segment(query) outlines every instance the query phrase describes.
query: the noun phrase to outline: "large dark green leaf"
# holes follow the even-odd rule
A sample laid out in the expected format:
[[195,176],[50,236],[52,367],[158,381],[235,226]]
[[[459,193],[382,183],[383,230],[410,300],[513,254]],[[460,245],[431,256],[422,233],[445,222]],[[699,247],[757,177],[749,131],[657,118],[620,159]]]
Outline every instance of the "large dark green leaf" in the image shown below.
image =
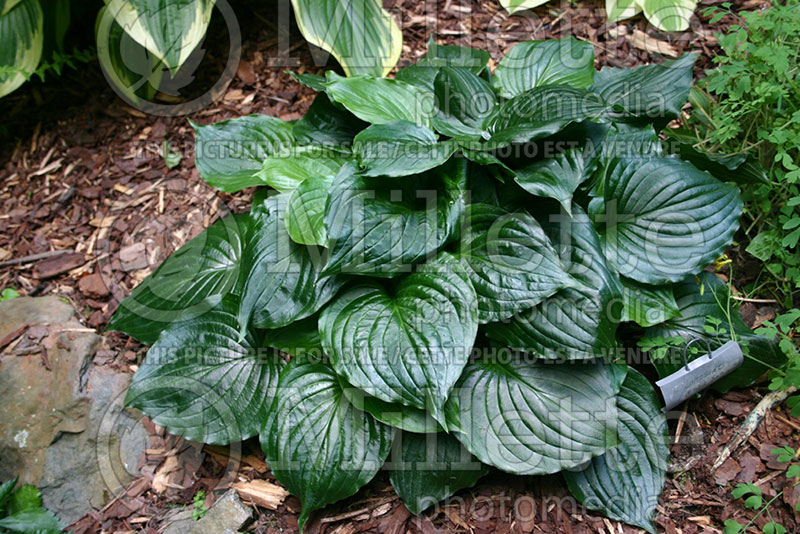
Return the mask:
[[[351,145],[355,135],[368,125],[351,113],[331,103],[326,93],[321,92],[315,98],[305,115],[294,124],[293,130],[298,143],[302,145],[320,145],[332,148],[347,148]],[[324,86],[320,86],[314,90],[324,91]],[[320,77],[321,83],[326,81]]]
[[677,147],[679,157],[691,163],[700,170],[704,170],[723,181],[730,181],[740,185],[769,184],[769,178],[765,170],[755,157],[742,154],[728,155],[715,154],[701,151],[695,148],[690,143],[680,142]]
[[344,389],[345,396],[355,407],[372,415],[377,420],[404,431],[416,433],[435,433],[442,430],[441,425],[427,414],[426,410],[403,405],[398,403],[387,402],[367,394],[361,390],[351,386]]
[[502,97],[511,98],[536,87],[548,85],[565,85],[579,89],[585,89],[592,85],[594,70],[594,49],[591,43],[579,41],[572,37],[562,39],[543,41],[529,41],[517,43],[498,64],[495,71],[494,86]]
[[742,210],[742,204],[737,187],[721,182],[677,158],[619,158],[610,163],[606,171],[602,188],[604,204],[600,202],[592,203],[590,212],[594,220],[599,222],[606,256],[619,273],[642,283],[657,284],[680,281],[688,274],[697,272],[719,256],[732,241]]
[[294,145],[295,141],[292,124],[277,118],[263,115],[251,115],[203,126],[190,121],[196,132],[195,155],[195,163],[200,176],[209,184],[225,192],[235,192],[250,186],[261,185],[265,183],[259,176],[264,161],[272,154]]
[[448,426],[471,453],[483,462],[507,472],[518,474],[548,474],[579,465],[616,445],[617,414],[612,374],[607,366],[597,363],[572,362],[555,364],[550,362],[528,361],[512,355],[507,357],[485,357],[469,363],[448,404]]
[[412,265],[433,254],[454,236],[464,204],[463,198],[466,181],[466,161],[451,159],[447,164],[427,172],[395,181],[378,178],[365,178],[352,173],[348,174],[344,168],[333,185],[325,219],[329,239],[330,257],[324,272],[386,276],[410,271]]
[[226,298],[218,307],[197,318],[170,327],[163,331],[135,375],[126,398],[126,403],[139,409],[155,422],[173,433],[203,443],[226,444],[249,438],[257,434],[265,420],[277,383],[282,361],[275,355],[260,354],[258,349],[262,346],[257,335],[249,330],[240,340],[240,327],[237,319],[238,301],[232,296]]
[[559,153],[553,157],[547,158],[529,163],[514,170],[516,182],[529,193],[537,196],[553,198],[559,202],[569,216],[571,215],[572,197],[579,185],[590,177],[595,167],[595,160],[584,156],[584,148],[574,148]]
[[696,54],[686,54],[677,59],[665,61],[661,64],[647,65],[630,68],[621,68],[605,67],[595,74],[592,90],[600,94],[602,98],[616,109],[629,115],[650,120],[659,119],[671,119],[678,116],[682,107],[687,102],[693,78],[692,71],[696,58]]
[[619,419],[618,431],[621,444],[603,455],[593,459],[585,469],[575,472],[565,471],[564,474],[571,492],[589,509],[601,511],[609,517],[644,529],[655,534],[653,519],[659,496],[663,488],[669,455],[666,420],[661,410],[661,402],[650,383],[635,370],[629,369],[617,400]]
[[641,326],[648,327],[665,321],[672,318],[680,316],[680,311],[674,297],[671,285],[655,286],[640,283],[623,277],[621,280],[623,288],[622,295],[624,307],[621,321],[633,321]]
[[434,81],[441,67],[449,66],[467,68],[476,75],[481,73],[486,67],[491,55],[487,51],[452,45],[441,45],[434,43],[432,36],[428,43],[428,51],[422,58],[412,65],[399,69],[396,75],[396,79],[412,84],[432,92],[434,91]]
[[283,150],[266,158],[263,162],[257,176],[261,184],[266,184],[280,192],[285,193],[292,192],[306,180],[313,177],[333,178],[347,161],[347,157],[343,154],[315,145],[306,145],[299,147]]
[[405,432],[396,434],[394,454],[389,466],[391,483],[398,495],[413,514],[419,514],[429,507],[462,489],[471,487],[483,476],[488,473],[488,468],[468,452],[456,438],[445,433],[427,434],[419,434]]
[[303,355],[321,358],[324,354],[318,330],[318,314],[304,319],[296,321],[286,326],[275,329],[269,329],[264,331],[265,344],[287,354],[296,355]]
[[288,233],[293,241],[300,244],[311,245],[327,246],[327,233],[324,222],[324,217],[329,195],[329,190],[333,182],[333,177],[324,175],[314,175],[307,178],[291,193],[286,210],[285,220]]
[[498,145],[509,143],[523,143],[539,138],[555,134],[573,122],[586,120],[599,121],[608,113],[609,107],[598,94],[566,86],[545,86],[528,90],[501,104],[483,125],[491,135],[491,143]]
[[380,0],[292,0],[295,16],[299,29],[308,42],[331,53],[341,65],[347,75],[365,75],[384,76],[390,72],[399,59],[402,49],[402,33],[390,13],[384,10]]
[[252,220],[246,246],[243,252],[242,269],[246,276],[243,287],[239,316],[241,329],[251,323],[258,328],[277,328],[312,315],[334,295],[343,282],[339,277],[322,277],[320,273],[322,263],[322,249],[300,245],[291,240],[285,226],[284,212],[287,199],[285,194],[270,198],[265,202],[263,210],[254,209],[251,215]]
[[494,110],[497,104],[497,98],[489,83],[472,72],[469,68],[461,67],[443,67],[436,77],[434,85],[437,107],[445,116],[449,116],[472,128],[481,129],[484,121]]
[[478,322],[477,297],[469,280],[453,257],[443,253],[436,261],[421,265],[417,271],[398,281],[389,291],[373,281],[357,284],[344,291],[322,311],[319,324],[323,345],[335,369],[354,386],[379,399],[428,410],[433,418],[442,423],[445,401],[467,362],[477,333]]
[[525,212],[509,212],[499,207],[486,204],[471,204],[465,212],[465,218],[462,230],[462,243],[458,253],[468,267],[468,273],[478,296],[480,322],[485,323],[507,319],[516,313],[534,306],[560,289],[576,284],[564,270],[557,253],[537,221]]
[[435,133],[425,126],[418,126],[406,121],[394,121],[388,123],[369,126],[355,137],[353,151],[364,170],[364,176],[383,176],[396,177],[417,174],[439,166],[446,162],[458,147],[453,141],[438,142]]
[[302,501],[302,511],[297,522],[302,529],[312,511],[353,494],[374,477],[390,452],[394,430],[354,407],[344,396],[343,387],[330,365],[312,361],[303,357],[296,357],[282,371],[276,395],[260,437],[267,461],[275,477]]
[[565,288],[535,307],[518,314],[510,320],[487,325],[486,332],[488,336],[509,346],[547,359],[588,359],[607,355],[616,345],[615,332],[622,308],[620,283],[618,277],[609,267],[603,255],[598,236],[583,210],[576,203],[573,207],[573,218],[565,217],[544,226],[556,246],[568,273],[579,283],[573,287]]
[[174,253],[123,300],[109,323],[108,329],[121,331],[148,345],[152,345],[163,330],[172,324],[199,317],[219,304],[224,296],[237,291],[244,237],[247,231],[248,217],[243,215],[233,215],[217,221]]
[[370,123],[379,124],[400,120],[430,127],[433,103],[432,95],[416,86],[397,80],[391,79],[361,76],[350,78],[334,77],[325,84],[326,91],[331,98],[342,105],[359,118]]
[[[681,315],[645,330],[645,338],[668,338],[679,336],[687,342],[695,338],[707,339],[713,350],[731,339],[731,324],[734,333],[741,338],[740,343],[745,345],[745,358],[741,367],[715,383],[713,387],[719,391],[725,392],[734,387],[747,387],[772,367],[781,367],[785,361],[785,357],[775,342],[766,339],[753,333],[743,320],[740,313],[732,307],[729,290],[726,284],[709,272],[704,272],[697,276],[689,276],[683,281],[673,286],[674,295]],[[667,357],[653,360],[653,364],[662,378],[678,370],[683,364],[682,347],[669,352]],[[704,327],[713,326],[708,319],[721,322],[719,328],[725,332],[719,335],[709,334]],[[702,352],[694,356],[689,355],[689,360],[701,356]]]

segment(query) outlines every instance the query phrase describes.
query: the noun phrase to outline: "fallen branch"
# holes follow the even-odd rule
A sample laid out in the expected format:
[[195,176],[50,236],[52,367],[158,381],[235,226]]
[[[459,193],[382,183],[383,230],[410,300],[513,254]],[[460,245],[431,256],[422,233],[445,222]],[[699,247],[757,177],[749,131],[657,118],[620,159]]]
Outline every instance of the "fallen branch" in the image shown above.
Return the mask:
[[53,258],[68,253],[72,253],[75,251],[71,249],[62,250],[50,251],[31,255],[19,258],[16,258],[0,262],[0,267],[25,264],[34,262],[40,260]]
[[736,431],[729,442],[722,450],[711,468],[712,472],[719,468],[731,455],[738,448],[752,435],[759,425],[766,413],[776,405],[781,403],[786,400],[789,396],[796,392],[797,388],[792,386],[784,390],[771,392],[764,397]]

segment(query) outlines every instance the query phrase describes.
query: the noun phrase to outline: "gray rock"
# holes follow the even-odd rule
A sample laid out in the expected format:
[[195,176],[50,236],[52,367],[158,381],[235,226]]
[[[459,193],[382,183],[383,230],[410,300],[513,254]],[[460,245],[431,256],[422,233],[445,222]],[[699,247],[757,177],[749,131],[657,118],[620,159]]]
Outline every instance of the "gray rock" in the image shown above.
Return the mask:
[[79,323],[71,306],[54,297],[18,298],[0,303],[0,339],[26,325],[42,339],[20,355],[4,353],[0,358],[0,396],[3,400],[3,414],[0,418],[0,480],[19,476],[22,482],[33,484],[40,488],[45,506],[52,510],[68,525],[95,508],[100,508],[136,474],[138,457],[148,445],[148,435],[139,422],[139,412],[123,408],[124,395],[130,382],[130,375],[102,367],[92,367],[91,362],[103,339]]
[[197,521],[193,520],[191,511],[177,515],[163,530],[163,534],[234,534],[246,526],[252,518],[252,510],[243,504],[236,491],[231,489],[215,502],[203,518]]

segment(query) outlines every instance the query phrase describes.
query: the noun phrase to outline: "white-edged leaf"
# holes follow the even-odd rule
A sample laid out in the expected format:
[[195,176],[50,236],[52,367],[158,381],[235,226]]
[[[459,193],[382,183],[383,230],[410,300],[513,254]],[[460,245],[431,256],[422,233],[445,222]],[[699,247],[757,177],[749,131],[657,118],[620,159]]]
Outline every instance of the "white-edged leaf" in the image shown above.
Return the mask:
[[44,40],[43,26],[44,22],[43,10],[38,0],[21,0],[5,5],[6,11],[0,15],[0,97],[7,95],[22,85],[34,72],[39,64],[42,55]]
[[642,8],[648,21],[657,28],[664,31],[673,32],[686,31],[689,27],[691,18],[697,5],[697,0],[642,0]]

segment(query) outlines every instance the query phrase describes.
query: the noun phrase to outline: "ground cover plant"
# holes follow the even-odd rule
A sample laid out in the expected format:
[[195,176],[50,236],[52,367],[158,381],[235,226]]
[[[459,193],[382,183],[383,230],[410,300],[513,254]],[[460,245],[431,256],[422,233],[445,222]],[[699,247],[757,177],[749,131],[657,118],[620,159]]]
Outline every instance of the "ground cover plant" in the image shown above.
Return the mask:
[[28,484],[17,486],[17,480],[13,479],[0,484],[0,533],[7,534],[56,534],[62,531],[62,527],[58,518],[51,512],[42,507],[41,494],[37,488]]
[[[692,84],[692,54],[657,65],[595,71],[592,45],[569,39],[518,43],[491,72],[486,51],[431,44],[421,61],[399,70],[395,78],[298,75],[296,79],[320,92],[306,115],[293,123],[258,114],[196,127],[196,168],[208,183],[226,192],[258,185],[251,212],[223,217],[175,253],[124,300],[108,326],[152,345],[132,384],[126,401],[172,432],[205,443],[224,444],[258,435],[274,476],[302,500],[301,529],[312,511],[353,494],[383,467],[406,506],[416,514],[473,483],[491,467],[525,476],[562,472],[571,492],[588,507],[650,531],[668,460],[665,416],[653,385],[623,357],[631,338],[707,338],[714,347],[734,337],[748,347],[747,363],[716,385],[720,389],[748,385],[783,358],[773,344],[751,332],[731,305],[729,287],[704,269],[725,252],[738,228],[742,207],[734,172],[701,153],[664,149],[657,134],[682,109]],[[654,362],[658,374],[670,374],[681,362],[665,350]]]

